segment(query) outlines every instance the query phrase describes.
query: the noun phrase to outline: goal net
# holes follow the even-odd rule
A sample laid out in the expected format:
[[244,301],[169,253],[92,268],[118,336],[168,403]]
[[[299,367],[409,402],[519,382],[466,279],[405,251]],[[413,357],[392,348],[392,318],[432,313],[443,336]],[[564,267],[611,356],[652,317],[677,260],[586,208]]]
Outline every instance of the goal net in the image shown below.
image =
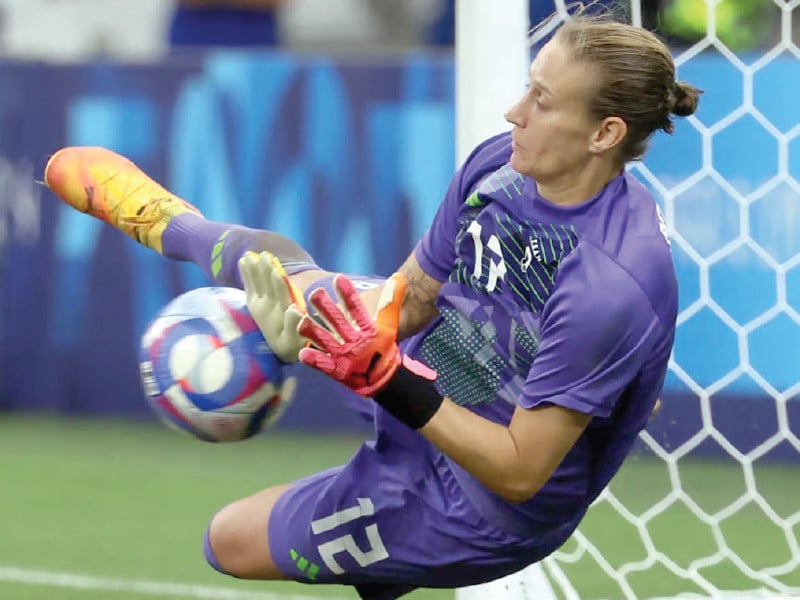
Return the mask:
[[800,30],[800,0],[681,0],[663,3],[658,14],[647,14],[648,0],[633,1],[629,13],[634,24],[657,28],[673,47],[679,77],[705,90],[698,114],[678,124],[675,137],[657,136],[645,161],[630,168],[653,191],[667,218],[680,288],[680,305],[676,343],[664,392],[664,408],[641,438],[641,446],[593,507],[574,538],[543,565],[558,592],[565,598],[642,598],[690,596],[755,598],[800,596],[800,299],[800,51],[796,31]]
[[[800,595],[800,231],[800,0],[631,0],[628,16],[634,24],[657,30],[672,46],[680,78],[706,90],[697,114],[677,124],[675,136],[657,135],[645,160],[630,168],[653,192],[667,219],[681,292],[676,343],[663,396],[663,408],[640,438],[639,446],[592,508],[574,537],[543,564],[475,590],[458,592],[457,598],[497,597],[590,599],[703,597],[724,598],[780,598]],[[564,1],[556,1],[559,18],[569,18]],[[542,583],[542,567],[550,582]]]

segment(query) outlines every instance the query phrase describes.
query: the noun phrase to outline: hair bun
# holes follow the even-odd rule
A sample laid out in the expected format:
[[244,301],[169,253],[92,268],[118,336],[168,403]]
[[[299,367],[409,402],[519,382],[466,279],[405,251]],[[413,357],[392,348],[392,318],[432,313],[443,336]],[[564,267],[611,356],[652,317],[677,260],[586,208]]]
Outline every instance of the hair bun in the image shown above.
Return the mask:
[[696,112],[700,96],[703,92],[697,88],[685,82],[680,81],[676,81],[670,89],[668,103],[669,112],[678,116],[685,117]]

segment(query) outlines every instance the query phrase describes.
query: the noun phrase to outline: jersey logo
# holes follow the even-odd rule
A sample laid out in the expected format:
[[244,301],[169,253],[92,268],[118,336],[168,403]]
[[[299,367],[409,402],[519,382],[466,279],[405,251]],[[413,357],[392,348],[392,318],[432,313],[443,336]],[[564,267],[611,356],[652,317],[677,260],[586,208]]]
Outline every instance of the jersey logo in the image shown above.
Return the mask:
[[466,199],[465,204],[470,207],[475,208],[479,208],[485,206],[486,202],[482,199],[477,191],[475,191]]
[[520,268],[523,273],[527,272],[531,264],[533,259],[533,255],[530,247],[526,247],[524,255],[520,263]]
[[524,255],[520,263],[520,267],[523,273],[527,272],[531,265],[534,259],[539,263],[543,261],[539,240],[538,238],[530,237],[529,240],[529,245],[525,247]]

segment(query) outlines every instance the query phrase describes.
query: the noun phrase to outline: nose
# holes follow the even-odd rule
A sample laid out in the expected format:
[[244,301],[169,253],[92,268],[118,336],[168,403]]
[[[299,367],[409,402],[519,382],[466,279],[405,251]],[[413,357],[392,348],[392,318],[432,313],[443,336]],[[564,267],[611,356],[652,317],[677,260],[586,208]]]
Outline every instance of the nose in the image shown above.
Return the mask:
[[507,122],[518,127],[524,127],[522,112],[520,109],[521,102],[518,102],[508,108],[504,114],[504,117]]

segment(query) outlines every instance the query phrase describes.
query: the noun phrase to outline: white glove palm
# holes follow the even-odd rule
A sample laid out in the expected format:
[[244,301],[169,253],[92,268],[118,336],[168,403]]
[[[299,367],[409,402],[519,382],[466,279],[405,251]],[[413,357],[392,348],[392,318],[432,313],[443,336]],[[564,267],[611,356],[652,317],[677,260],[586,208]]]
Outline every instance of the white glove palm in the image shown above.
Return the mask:
[[283,362],[296,362],[301,349],[309,342],[297,332],[298,324],[306,313],[304,300],[301,293],[291,282],[277,258],[267,252],[249,252],[239,259],[238,265],[243,282],[246,295],[246,303],[250,313],[273,351]]

